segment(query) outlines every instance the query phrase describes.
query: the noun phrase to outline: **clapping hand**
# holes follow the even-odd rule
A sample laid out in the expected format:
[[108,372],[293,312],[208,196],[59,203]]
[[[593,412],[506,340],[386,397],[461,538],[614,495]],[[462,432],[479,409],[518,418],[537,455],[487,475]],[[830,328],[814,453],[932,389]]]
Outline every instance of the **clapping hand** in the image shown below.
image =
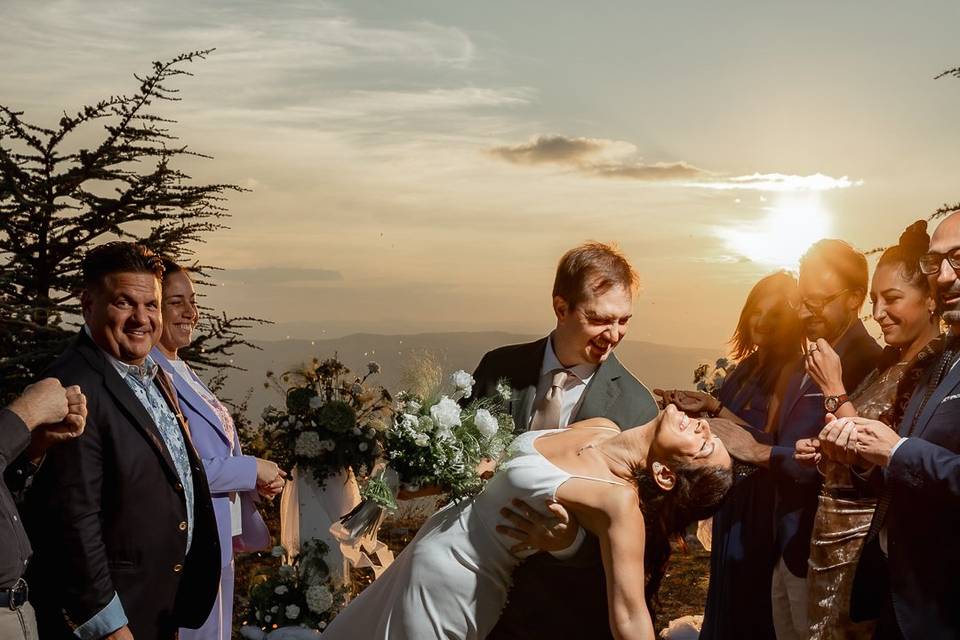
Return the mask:
[[706,393],[698,391],[672,390],[654,389],[654,393],[662,399],[663,406],[673,404],[681,411],[692,414],[699,414],[705,412],[711,412],[715,411],[719,404],[718,400],[712,396]]
[[271,499],[282,492],[287,474],[274,462],[256,457],[257,467],[257,490],[259,494],[265,498]]
[[568,548],[574,542],[579,526],[560,503],[553,500],[546,500],[547,509],[553,513],[553,517],[543,515],[520,499],[514,499],[509,507],[501,509],[500,514],[510,525],[497,525],[496,530],[501,534],[517,540],[510,550],[514,554],[532,550],[551,552],[561,551]]

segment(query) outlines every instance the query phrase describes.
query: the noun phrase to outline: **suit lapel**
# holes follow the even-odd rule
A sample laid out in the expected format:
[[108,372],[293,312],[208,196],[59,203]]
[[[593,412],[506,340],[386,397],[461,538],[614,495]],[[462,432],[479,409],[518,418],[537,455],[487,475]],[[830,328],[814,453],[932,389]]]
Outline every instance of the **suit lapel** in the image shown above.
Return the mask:
[[805,370],[801,369],[792,374],[779,415],[778,426],[778,431],[782,431],[783,421],[786,420],[803,394],[804,389],[810,381],[808,378],[806,385],[803,381]]
[[[584,390],[582,400],[578,409],[571,422],[581,421],[585,417],[595,417],[608,415],[609,409],[619,397],[621,392],[620,386],[614,383],[622,374],[622,367],[613,353],[599,367]],[[636,425],[619,425],[624,428]]]
[[[934,390],[920,415],[912,434],[913,437],[919,437],[928,425],[933,415],[941,403],[948,394],[960,384],[960,366],[954,366],[944,377],[940,384]],[[915,392],[914,397],[921,396],[924,394]],[[923,387],[917,387],[919,391]],[[911,399],[911,405],[914,403]]]
[[223,430],[223,425],[211,415],[211,410],[207,402],[198,395],[190,384],[174,371],[172,367],[163,355],[154,350],[153,354],[154,358],[166,373],[173,384],[173,390],[177,400],[189,406],[195,414],[200,416],[212,426],[214,430],[228,446],[232,445]]
[[509,377],[513,391],[511,402],[511,412],[514,419],[515,432],[520,433],[528,430],[530,419],[533,413],[533,406],[536,396],[540,373],[548,338],[544,338],[528,345],[529,349],[520,357],[516,358],[516,367]]
[[174,482],[179,482],[174,463],[157,427],[147,411],[113,366],[109,363],[91,338],[81,331],[78,343],[78,349],[90,365],[102,375],[107,390],[114,398],[119,406],[164,462],[167,470]]

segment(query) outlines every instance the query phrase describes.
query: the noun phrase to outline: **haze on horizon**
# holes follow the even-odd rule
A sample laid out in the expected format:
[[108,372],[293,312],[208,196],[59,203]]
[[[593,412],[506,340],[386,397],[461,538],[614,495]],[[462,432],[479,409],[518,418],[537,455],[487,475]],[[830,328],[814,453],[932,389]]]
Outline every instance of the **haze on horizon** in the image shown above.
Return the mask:
[[616,242],[633,261],[643,281],[629,338],[664,344],[717,347],[729,338],[747,290],[761,275],[793,265],[806,246],[820,237],[841,237],[863,250],[895,242],[904,226],[956,197],[960,82],[931,78],[960,62],[954,42],[960,4],[942,0],[912,6],[899,3],[708,3],[607,2],[587,9],[579,2],[472,3],[428,1],[358,3],[219,1],[6,0],[0,7],[0,102],[23,112],[29,121],[54,125],[61,112],[134,87],[133,74],[183,51],[217,47],[176,84],[184,101],[162,109],[189,148],[216,157],[184,167],[199,181],[239,183],[252,191],[230,197],[230,229],[211,236],[199,252],[201,262],[225,267],[205,302],[234,315],[256,315],[279,323],[253,336],[321,338],[360,332],[392,334],[468,330],[541,334],[552,325],[549,294],[556,261],[565,249],[587,239]]

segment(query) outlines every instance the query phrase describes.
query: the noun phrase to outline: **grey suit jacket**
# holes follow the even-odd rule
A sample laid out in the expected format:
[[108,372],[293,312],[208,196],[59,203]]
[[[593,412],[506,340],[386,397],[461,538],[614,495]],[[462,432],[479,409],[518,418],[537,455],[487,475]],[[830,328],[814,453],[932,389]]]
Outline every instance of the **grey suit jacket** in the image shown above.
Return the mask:
[[[589,535],[573,558],[559,560],[546,553],[539,553],[526,560],[515,570],[507,605],[488,640],[610,638],[605,581],[598,541],[594,536]],[[658,408],[652,394],[612,354],[599,367],[586,388],[579,409],[571,422],[596,417],[604,417],[627,429],[647,423],[657,415]],[[535,342],[501,347],[484,355],[474,374],[476,397],[493,397],[499,380],[508,379],[513,391],[510,406],[518,432],[526,431],[532,411],[548,337]]]

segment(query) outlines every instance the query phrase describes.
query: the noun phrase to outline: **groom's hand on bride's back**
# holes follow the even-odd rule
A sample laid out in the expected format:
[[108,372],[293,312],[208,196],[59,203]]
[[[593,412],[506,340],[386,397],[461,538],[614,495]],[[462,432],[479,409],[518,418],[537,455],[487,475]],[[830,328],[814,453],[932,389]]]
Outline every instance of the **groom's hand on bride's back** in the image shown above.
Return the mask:
[[544,515],[522,500],[514,499],[509,507],[502,508],[500,514],[504,520],[496,528],[499,533],[517,541],[510,549],[512,553],[520,553],[531,550],[547,552],[558,552],[568,549],[577,539],[579,525],[559,502],[548,500],[544,502],[552,515]]

